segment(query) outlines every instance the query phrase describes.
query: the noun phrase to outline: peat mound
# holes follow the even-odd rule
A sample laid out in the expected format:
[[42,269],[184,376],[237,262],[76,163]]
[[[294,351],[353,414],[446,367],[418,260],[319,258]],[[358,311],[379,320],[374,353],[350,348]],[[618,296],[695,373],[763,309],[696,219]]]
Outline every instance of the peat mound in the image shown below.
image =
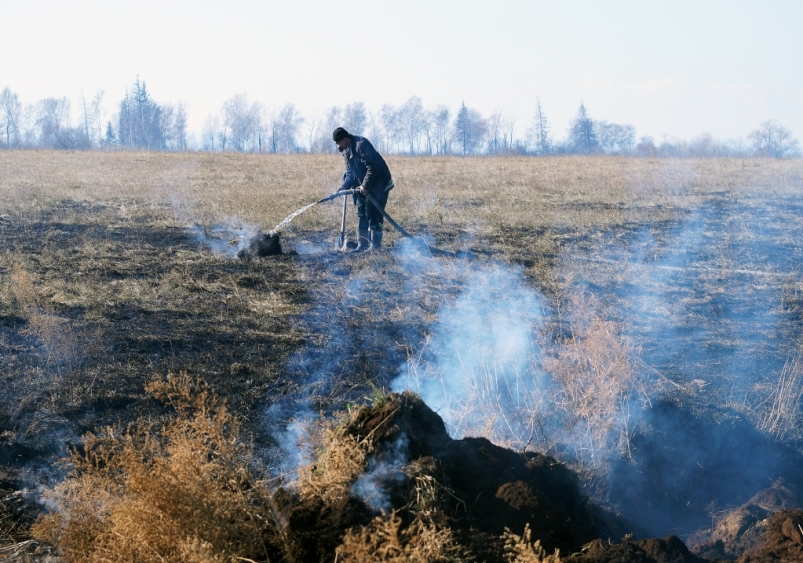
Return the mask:
[[[362,472],[353,473],[347,498],[341,497],[333,502],[282,489],[277,495],[291,534],[304,549],[298,558],[305,561],[327,560],[340,539],[355,525],[363,525],[374,516],[396,514],[406,526],[423,517],[441,529],[448,529],[455,542],[478,561],[505,561],[505,530],[521,535],[528,524],[532,540],[550,553],[557,549],[564,554],[579,552],[584,544],[599,538],[607,540],[622,537],[626,531],[617,520],[589,502],[581,493],[576,474],[552,457],[533,452],[516,452],[497,446],[483,438],[450,439],[441,419],[413,393],[384,396],[376,405],[355,410],[338,430],[339,439],[350,444],[359,444],[367,453]],[[318,459],[314,471],[326,471]]]
[[280,235],[276,232],[270,232],[266,233],[259,230],[257,234],[250,239],[248,247],[241,249],[236,256],[242,260],[250,260],[257,257],[263,257],[279,255],[283,254],[280,242]]
[[764,541],[738,559],[738,563],[762,563],[773,562],[796,563],[803,562],[803,510],[795,509],[785,509],[778,512],[767,521],[762,534]]
[[795,528],[799,524],[803,524],[800,516],[803,512],[792,509],[803,505],[803,491],[793,483],[785,479],[779,479],[769,487],[757,493],[742,505],[727,512],[719,518],[715,526],[711,529],[696,533],[687,539],[692,550],[699,555],[712,559],[750,561],[803,561],[803,557],[799,554],[795,557],[788,554],[779,559],[772,554],[785,551],[795,554],[795,547],[803,549],[800,539],[803,538],[803,530]]
[[580,563],[703,563],[707,561],[691,553],[684,543],[677,536],[669,536],[664,539],[653,538],[636,541],[625,540],[620,543],[606,543],[601,540],[595,540],[586,546],[581,554],[572,557],[572,561],[576,561]]

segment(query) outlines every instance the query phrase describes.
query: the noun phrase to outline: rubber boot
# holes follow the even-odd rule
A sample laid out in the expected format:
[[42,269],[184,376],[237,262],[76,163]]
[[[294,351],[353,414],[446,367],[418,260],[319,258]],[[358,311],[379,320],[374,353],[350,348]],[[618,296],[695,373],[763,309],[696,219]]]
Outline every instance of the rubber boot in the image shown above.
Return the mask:
[[382,230],[371,230],[371,250],[379,250],[381,247],[383,232]]
[[357,252],[369,250],[371,246],[371,241],[370,234],[369,230],[358,230],[358,246],[352,251]]

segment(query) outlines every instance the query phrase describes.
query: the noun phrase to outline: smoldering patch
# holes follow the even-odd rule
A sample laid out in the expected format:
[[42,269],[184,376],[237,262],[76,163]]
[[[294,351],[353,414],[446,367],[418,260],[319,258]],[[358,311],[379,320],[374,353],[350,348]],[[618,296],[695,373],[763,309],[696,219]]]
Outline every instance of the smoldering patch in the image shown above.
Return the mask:
[[280,241],[280,235],[277,231],[262,232],[261,230],[249,240],[248,246],[240,250],[236,256],[242,260],[248,260],[256,258],[279,255],[283,254]]
[[261,232],[257,228],[236,217],[229,217],[219,223],[209,226],[196,223],[188,228],[197,241],[217,254],[225,255],[233,258],[241,251],[250,245],[250,241]]

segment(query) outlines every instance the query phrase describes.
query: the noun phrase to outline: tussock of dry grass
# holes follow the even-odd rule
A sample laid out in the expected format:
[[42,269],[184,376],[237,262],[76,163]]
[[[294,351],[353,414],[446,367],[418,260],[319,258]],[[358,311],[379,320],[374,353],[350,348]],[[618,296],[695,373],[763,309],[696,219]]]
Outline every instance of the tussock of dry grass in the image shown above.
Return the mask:
[[648,400],[638,369],[634,364],[637,354],[633,346],[621,332],[620,326],[599,316],[599,305],[590,297],[576,293],[571,299],[571,338],[553,344],[543,362],[544,368],[560,384],[555,401],[568,416],[569,431],[572,435],[571,443],[588,450],[582,457],[607,458],[612,453],[629,455],[629,440],[639,413]]
[[375,518],[369,525],[349,530],[343,539],[343,543],[337,549],[337,560],[346,563],[362,563],[368,561],[387,563],[455,563],[467,560],[467,554],[455,541],[450,530],[416,518],[409,526],[402,527],[402,519],[394,512],[387,517],[381,516]]
[[317,497],[330,504],[341,502],[349,496],[352,484],[365,469],[369,454],[373,449],[373,444],[368,440],[361,440],[354,436],[344,433],[342,425],[334,425],[329,421],[322,421],[310,436],[313,449],[316,453],[315,459],[312,463],[299,467],[295,487],[303,498]]
[[269,495],[249,471],[251,452],[239,439],[240,421],[203,385],[181,374],[150,385],[149,391],[175,408],[179,416],[160,425],[141,422],[125,430],[109,428],[100,435],[86,435],[82,451],[74,450],[70,456],[71,474],[47,496],[51,511],[37,522],[32,531],[36,539],[56,545],[65,562],[117,561],[148,562],[222,562],[268,558],[269,544],[278,540],[272,530],[273,517]]
[[754,410],[759,417],[757,427],[778,439],[782,440],[790,430],[795,423],[803,394],[803,367],[800,356],[787,360],[782,370],[776,386],[763,403],[758,405]]
[[540,539],[533,543],[531,540],[531,530],[527,524],[521,537],[506,529],[503,538],[505,541],[505,555],[507,560],[511,563],[560,563],[561,559],[557,550],[552,554],[548,554],[546,550],[540,545]]

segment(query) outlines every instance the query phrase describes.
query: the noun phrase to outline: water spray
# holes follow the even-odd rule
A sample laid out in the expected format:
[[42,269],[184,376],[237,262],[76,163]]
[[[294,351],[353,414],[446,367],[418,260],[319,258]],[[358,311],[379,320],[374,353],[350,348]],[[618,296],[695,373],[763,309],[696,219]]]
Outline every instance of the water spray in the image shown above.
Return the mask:
[[[404,237],[409,239],[414,242],[423,246],[433,255],[433,250],[425,241],[410,234],[393,219],[379,204],[376,200],[369,192],[358,189],[347,189],[338,191],[328,195],[315,202],[298,209],[292,213],[283,220],[273,229],[263,236],[266,236],[278,238],[280,230],[291,222],[294,218],[310,208],[318,204],[328,202],[340,197],[357,194],[361,195],[367,199],[396,230]],[[339,244],[340,249],[345,242],[345,231],[347,200],[344,201]]]

